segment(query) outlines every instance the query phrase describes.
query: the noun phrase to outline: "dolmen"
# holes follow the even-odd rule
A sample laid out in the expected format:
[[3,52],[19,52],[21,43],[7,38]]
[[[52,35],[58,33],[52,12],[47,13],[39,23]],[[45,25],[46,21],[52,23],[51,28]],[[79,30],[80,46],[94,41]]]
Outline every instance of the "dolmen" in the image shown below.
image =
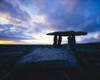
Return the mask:
[[54,37],[53,42],[54,40],[53,45],[55,48],[60,48],[61,47],[62,37],[64,36],[68,36],[68,46],[72,51],[76,51],[75,50],[76,41],[75,36],[87,35],[87,32],[77,31],[79,32],[71,31],[63,31],[65,32],[57,31],[59,32],[47,33],[47,35],[53,35]]

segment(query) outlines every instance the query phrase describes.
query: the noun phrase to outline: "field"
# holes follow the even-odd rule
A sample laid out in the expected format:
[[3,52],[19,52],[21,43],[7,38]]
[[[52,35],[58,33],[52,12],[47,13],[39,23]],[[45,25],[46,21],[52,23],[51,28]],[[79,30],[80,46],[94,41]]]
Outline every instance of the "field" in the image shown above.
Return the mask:
[[[18,64],[20,60],[21,60],[23,56],[30,54],[30,53],[38,48],[41,49],[47,48],[50,49],[54,46],[50,45],[0,45],[0,80],[100,80],[100,43],[91,43],[87,44],[77,44],[76,47],[77,49],[73,56],[78,60],[76,61],[78,61],[76,66],[64,68],[59,68],[57,69],[56,67],[52,69],[48,68],[49,69],[36,69],[33,67],[35,66],[28,63],[26,63],[23,65],[27,65],[27,67],[25,66],[19,66],[23,64]],[[66,50],[67,48],[67,46],[66,45],[62,45],[61,50]],[[48,64],[47,67],[49,66],[48,61],[45,63]],[[53,63],[55,64],[58,62],[56,61]],[[51,62],[52,66],[55,66],[52,64]],[[59,63],[58,65],[60,65]],[[51,52],[52,54],[52,51]]]

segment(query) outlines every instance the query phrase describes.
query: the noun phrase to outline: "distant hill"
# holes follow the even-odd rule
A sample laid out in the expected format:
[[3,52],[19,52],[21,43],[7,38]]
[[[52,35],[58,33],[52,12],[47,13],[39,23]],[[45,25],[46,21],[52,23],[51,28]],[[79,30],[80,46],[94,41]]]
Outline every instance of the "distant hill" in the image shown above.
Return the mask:
[[[100,42],[93,42],[89,43],[77,43],[76,46],[78,48],[87,48],[96,49],[100,49]],[[64,44],[61,46],[66,46],[68,44]]]
[[89,43],[77,44],[77,47],[90,48],[96,49],[100,49],[100,42],[91,42],[93,43]]
[[[49,48],[53,47],[53,45],[44,45],[46,44],[42,45],[36,44],[38,45],[34,44],[36,45],[33,44],[29,45],[12,45],[4,44],[0,44],[0,49],[11,48],[9,49],[15,48],[19,49],[20,48],[25,48],[23,49],[30,48],[28,49],[37,48],[46,48],[44,47]],[[87,48],[96,49],[100,49],[100,42],[95,42],[91,43],[80,43],[82,44],[77,43],[76,46],[78,48]],[[62,48],[66,48],[67,44],[62,44]]]

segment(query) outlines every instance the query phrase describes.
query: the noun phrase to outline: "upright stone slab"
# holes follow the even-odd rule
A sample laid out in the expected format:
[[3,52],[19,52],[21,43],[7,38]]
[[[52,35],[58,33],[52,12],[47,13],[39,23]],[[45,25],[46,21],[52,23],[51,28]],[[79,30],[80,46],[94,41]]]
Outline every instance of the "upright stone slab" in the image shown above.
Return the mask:
[[59,36],[58,43],[57,47],[60,48],[61,47],[62,37],[63,36]]
[[72,49],[70,50],[75,51],[75,47],[76,43],[75,39],[75,35],[71,35],[73,36],[68,36],[68,49]]
[[53,45],[56,49],[57,45],[57,35],[54,35],[54,41]]

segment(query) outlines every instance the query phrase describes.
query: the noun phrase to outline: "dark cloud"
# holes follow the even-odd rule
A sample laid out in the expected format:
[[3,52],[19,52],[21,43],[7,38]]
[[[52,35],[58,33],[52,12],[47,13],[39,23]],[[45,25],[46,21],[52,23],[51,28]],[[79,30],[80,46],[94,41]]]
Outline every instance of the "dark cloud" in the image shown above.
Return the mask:
[[29,36],[25,33],[26,31],[26,29],[21,27],[15,27],[14,25],[10,24],[6,24],[4,25],[0,25],[0,29],[1,28],[4,30],[0,31],[0,40],[7,40],[5,39],[10,40],[24,40],[27,39],[25,40],[30,39],[35,39],[33,37]]
[[[91,22],[93,24],[88,23],[90,24],[86,26],[79,26],[82,24],[87,23],[91,20],[90,19],[97,15],[100,11],[99,12],[100,7],[97,1],[98,0],[94,1],[88,0],[86,1],[82,0],[78,1],[80,0],[29,0],[31,1],[25,0],[17,0],[22,4],[23,4],[27,6],[28,5],[26,4],[35,6],[37,11],[36,13],[40,15],[46,15],[46,19],[48,23],[49,22],[51,26],[57,30],[84,30],[90,32],[94,31],[98,30],[98,28],[99,24],[98,26],[95,22],[97,21]],[[1,4],[2,4],[4,5],[0,7],[1,11],[9,12],[10,13],[12,17],[18,18],[24,21],[30,21],[28,20],[30,17],[27,12],[24,12],[26,11],[20,9],[18,5],[16,6],[14,6],[7,2],[3,0],[1,0]],[[38,32],[39,30],[41,33],[41,27],[36,25],[40,25],[40,23],[35,24],[36,28],[34,29]],[[17,23],[22,24],[22,21],[14,21]],[[45,25],[41,23],[41,25],[43,25],[49,27],[49,26],[45,24]],[[89,26],[91,26],[92,25],[92,31]],[[89,5],[90,4],[92,5]],[[93,27],[94,26],[96,27]],[[90,28],[90,31],[89,30]]]
[[[66,15],[66,14],[60,16],[56,16],[57,18],[56,19],[54,15],[52,16],[52,19],[51,16],[48,17],[48,21],[51,22],[51,25],[56,28],[57,30],[68,30],[70,28],[70,29],[76,30],[80,24],[84,22],[85,20],[84,20],[84,16],[81,15],[74,15],[74,14]],[[51,18],[51,19],[50,19]]]
[[[39,9],[38,12],[38,14],[41,14],[46,15],[46,18],[49,23],[51,23],[51,24],[55,29],[60,30],[70,30],[68,29],[75,30],[82,30],[86,31],[91,32],[91,31],[96,32],[94,31],[98,30],[99,25],[95,24],[96,21],[94,21],[91,25],[83,26],[80,27],[80,25],[84,23],[89,21],[90,19],[95,17],[100,11],[100,7],[97,1],[93,1],[89,0],[86,1],[82,0],[60,0],[62,1],[58,0],[52,0],[54,1],[48,0],[42,0],[44,1],[38,0],[36,4],[38,9]],[[92,31],[91,29],[90,27],[86,28],[87,26],[91,26],[92,24]],[[89,29],[87,30],[85,29]],[[90,31],[89,30],[90,29]]]
[[0,13],[6,14],[10,14],[8,15],[15,19],[18,19],[24,21],[28,21],[30,18],[29,14],[25,11],[20,8],[19,5],[15,4],[16,5],[9,4],[11,3],[4,0],[0,0]]
[[96,16],[98,17],[91,19],[87,21],[79,27],[82,31],[93,32],[95,32],[100,31],[100,16]]

